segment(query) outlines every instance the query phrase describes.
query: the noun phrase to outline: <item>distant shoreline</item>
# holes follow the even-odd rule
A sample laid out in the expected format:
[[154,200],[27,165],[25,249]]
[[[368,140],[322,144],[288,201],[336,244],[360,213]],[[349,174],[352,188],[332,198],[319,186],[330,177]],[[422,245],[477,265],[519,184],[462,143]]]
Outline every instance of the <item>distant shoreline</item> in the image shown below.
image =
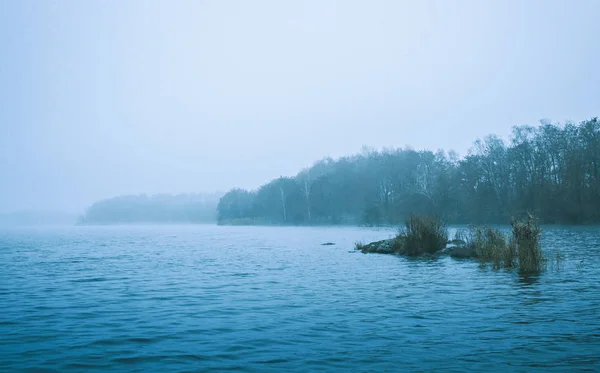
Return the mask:
[[531,214],[537,216],[542,224],[594,225],[600,223],[600,120],[595,117],[579,123],[554,124],[546,120],[536,127],[524,125],[514,127],[509,142],[493,134],[475,141],[469,153],[462,157],[451,151],[416,150],[409,147],[374,150],[365,149],[360,153],[334,159],[325,158],[302,170],[294,176],[274,178],[253,190],[234,188],[221,197],[217,207],[220,224],[245,225],[277,223],[283,225],[312,225],[316,222],[362,224],[373,226],[401,223],[407,216],[413,214],[437,216],[448,222],[476,223],[505,222]]
[[[385,224],[371,225],[347,223],[339,223],[335,224],[331,223],[303,224],[292,224],[270,223],[263,222],[261,223],[251,223],[219,222],[215,225],[222,226],[228,226],[232,227],[239,226],[274,227],[347,227],[370,228],[397,228],[403,225],[403,223],[393,224]],[[447,227],[468,227],[472,225],[477,226],[502,227],[510,227],[510,224],[505,222],[499,223],[476,223],[478,224],[471,223],[458,222],[454,223],[449,223]],[[544,224],[540,224],[541,227],[596,227],[600,228],[600,223],[581,223],[577,224],[573,223],[546,223]]]
[[169,225],[173,226],[178,225],[218,225],[216,221],[204,221],[200,222],[188,221],[180,221],[166,222],[144,221],[137,221],[135,222],[103,222],[81,223],[74,223],[73,226],[88,226],[86,227],[95,226],[132,226],[155,225]]

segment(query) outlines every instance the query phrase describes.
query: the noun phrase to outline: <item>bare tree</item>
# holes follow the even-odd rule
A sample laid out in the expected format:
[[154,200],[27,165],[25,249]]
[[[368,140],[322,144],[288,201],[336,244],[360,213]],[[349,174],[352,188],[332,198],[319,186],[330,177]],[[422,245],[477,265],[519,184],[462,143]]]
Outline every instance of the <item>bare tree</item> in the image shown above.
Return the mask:
[[287,222],[287,218],[286,199],[286,195],[284,192],[283,187],[280,186],[281,201],[283,213],[283,218],[284,222]]

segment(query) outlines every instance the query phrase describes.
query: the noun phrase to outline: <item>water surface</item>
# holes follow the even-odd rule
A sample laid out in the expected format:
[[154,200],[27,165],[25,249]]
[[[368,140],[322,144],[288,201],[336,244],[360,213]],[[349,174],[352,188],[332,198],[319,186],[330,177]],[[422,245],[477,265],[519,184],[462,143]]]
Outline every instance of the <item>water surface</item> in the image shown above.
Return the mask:
[[[600,371],[600,228],[553,227],[544,229],[545,250],[561,249],[566,258],[561,267],[538,276],[521,276],[513,272],[481,270],[476,263],[445,258],[437,260],[410,260],[393,256],[352,252],[354,242],[388,238],[394,231],[387,229],[333,228],[222,227],[208,226],[66,227],[0,229],[0,371],[127,371],[136,372],[159,371],[179,372],[208,371],[420,371]],[[326,241],[336,242],[336,246],[320,246]]]

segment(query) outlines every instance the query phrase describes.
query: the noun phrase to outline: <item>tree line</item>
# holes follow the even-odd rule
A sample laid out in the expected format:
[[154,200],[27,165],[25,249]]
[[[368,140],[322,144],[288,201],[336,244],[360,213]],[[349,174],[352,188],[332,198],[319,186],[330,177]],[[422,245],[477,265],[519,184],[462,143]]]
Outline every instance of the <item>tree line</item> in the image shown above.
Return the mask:
[[218,203],[218,221],[222,224],[354,224],[375,225],[400,224],[409,214],[433,214],[453,223],[505,223],[513,217],[528,213],[535,214],[542,223],[586,224],[600,222],[600,122],[596,117],[577,124],[572,123],[558,124],[542,121],[540,126],[515,126],[508,142],[495,135],[490,135],[475,142],[466,156],[460,159],[455,152],[416,150],[405,148],[390,149],[378,151],[363,149],[362,153],[337,159],[326,158],[303,170],[294,177],[279,177],[252,191],[236,188],[225,194]]
[[138,223],[214,223],[216,219],[216,208],[221,194],[180,194],[176,195],[166,194],[148,195],[142,194],[140,195],[129,195],[116,197],[99,201],[90,206],[79,219],[79,224],[115,224]]

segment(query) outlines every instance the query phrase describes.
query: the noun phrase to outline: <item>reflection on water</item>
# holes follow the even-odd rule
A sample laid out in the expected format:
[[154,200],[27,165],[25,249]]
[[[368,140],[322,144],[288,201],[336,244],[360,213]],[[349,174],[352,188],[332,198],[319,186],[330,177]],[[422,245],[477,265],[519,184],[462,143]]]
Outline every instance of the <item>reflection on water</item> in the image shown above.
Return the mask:
[[[447,259],[407,259],[393,256],[353,253],[353,242],[388,238],[395,230],[347,228],[281,228],[190,226],[162,227],[90,227],[0,230],[0,371],[152,371],[343,371],[556,371],[600,371],[600,233],[597,228],[565,227],[545,228],[543,242],[546,251],[560,249],[564,257],[560,267],[539,275],[518,274],[513,271],[481,269],[476,262]],[[336,242],[331,246],[321,246],[325,242]]]
[[524,274],[520,273],[519,275],[518,273],[518,283],[521,285],[525,286],[534,285],[538,283],[540,278],[540,274]]

